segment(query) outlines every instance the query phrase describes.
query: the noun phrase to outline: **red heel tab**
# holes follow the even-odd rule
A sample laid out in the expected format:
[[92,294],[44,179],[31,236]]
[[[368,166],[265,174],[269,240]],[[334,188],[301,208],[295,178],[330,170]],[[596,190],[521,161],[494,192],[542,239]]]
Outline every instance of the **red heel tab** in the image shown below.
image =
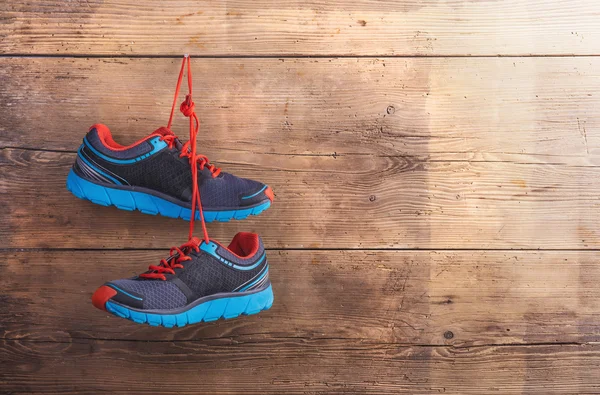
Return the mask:
[[261,245],[261,240],[258,234],[247,232],[240,232],[235,235],[227,249],[233,253],[237,256],[241,258],[247,258],[252,256],[256,254],[258,250]]
[[92,297],[92,304],[98,309],[106,311],[106,302],[117,294],[117,291],[109,286],[103,285],[95,291]]

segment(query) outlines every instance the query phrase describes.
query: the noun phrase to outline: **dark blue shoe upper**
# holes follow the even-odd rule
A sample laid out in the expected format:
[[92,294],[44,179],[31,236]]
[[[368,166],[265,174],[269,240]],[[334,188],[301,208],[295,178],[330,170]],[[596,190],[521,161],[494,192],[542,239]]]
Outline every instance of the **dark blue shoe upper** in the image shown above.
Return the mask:
[[191,251],[186,254],[193,259],[183,262],[184,267],[175,269],[175,274],[165,274],[165,280],[157,279],[148,279],[140,277],[110,281],[104,285],[114,289],[118,293],[110,299],[131,308],[149,310],[170,310],[180,308],[200,298],[217,294],[242,292],[263,289],[269,285],[268,264],[262,242],[259,236],[251,233],[238,233],[228,248],[212,241],[207,244],[203,241],[199,244],[200,252]]
[[[154,134],[130,147],[112,148],[108,146],[115,144],[105,125],[96,125],[87,134],[81,147],[78,152],[78,156],[73,168],[79,176],[94,182],[119,185],[130,187],[145,188],[165,197],[175,199],[183,204],[189,204],[192,193],[191,171],[188,159],[180,157],[181,147],[180,142],[171,148],[161,139],[161,134]],[[203,171],[198,171],[198,183],[203,207],[205,211],[218,210],[228,210],[252,206],[270,199],[266,185],[256,181],[242,178],[223,172],[214,178],[206,166]]]

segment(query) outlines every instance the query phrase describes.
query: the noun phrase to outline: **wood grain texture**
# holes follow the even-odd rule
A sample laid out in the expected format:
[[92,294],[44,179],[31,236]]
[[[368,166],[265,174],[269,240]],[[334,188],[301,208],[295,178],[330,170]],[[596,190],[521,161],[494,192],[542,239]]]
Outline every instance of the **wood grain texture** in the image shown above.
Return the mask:
[[[416,157],[425,160],[506,161],[524,163],[555,163],[582,166],[599,166],[600,160],[600,58],[382,59],[197,59],[193,61],[197,110],[202,122],[200,135],[202,150],[213,156],[228,152],[243,157],[256,153],[266,154],[339,155],[349,154]],[[130,143],[143,137],[167,122],[179,65],[179,59],[108,59],[0,58],[0,146],[76,151],[89,126],[100,121],[110,126],[118,141]],[[185,121],[179,113],[173,130],[186,139]]]
[[119,319],[93,308],[89,299],[94,290],[106,281],[136,275],[166,256],[167,251],[46,251],[42,252],[9,252],[0,267],[5,275],[0,278],[4,306],[0,314],[1,338],[6,339],[42,342],[69,342],[79,339],[116,339],[132,341],[219,341],[225,345],[257,341],[265,343],[290,341],[340,340],[348,343],[380,345],[404,344],[417,345],[448,345],[459,347],[490,345],[600,342],[600,316],[600,271],[596,252],[439,251],[268,251],[275,299],[273,308],[256,316],[176,329],[155,328]]
[[[240,230],[259,232],[269,248],[431,248],[598,249],[600,245],[600,185],[590,181],[598,177],[600,168],[558,165],[474,162],[420,162],[410,158],[349,155],[337,157],[276,156],[225,152],[213,157],[224,169],[240,176],[258,179],[271,185],[276,194],[274,206],[259,216],[242,222],[214,223],[209,225],[210,236],[225,242]],[[66,190],[65,178],[77,154],[11,149],[0,150],[0,189],[5,197],[1,208],[5,220],[0,223],[0,245],[12,248],[166,248],[183,243],[188,226],[186,221],[123,211],[79,200]]]
[[[552,394],[599,393],[600,343],[600,186],[600,56],[599,2],[591,0],[503,1],[366,0],[348,1],[229,1],[34,0],[0,2],[0,247],[5,257],[0,262],[0,393],[25,393],[342,394]],[[276,191],[275,205],[261,216],[241,222],[209,224],[210,235],[225,242],[240,230],[261,233],[268,249],[275,299],[272,309],[255,316],[172,329],[137,325],[92,308],[90,294],[105,281],[137,274],[186,240],[187,222],[106,208],[76,199],[65,188],[65,179],[86,129],[96,121],[110,125],[117,140],[126,144],[138,140],[166,122],[182,53],[194,54],[195,100],[202,123],[200,150],[226,171],[267,182]],[[180,116],[174,130],[186,139],[185,122]]]
[[26,54],[179,55],[185,53],[214,56],[230,55],[461,55],[600,54],[600,32],[596,25],[600,6],[595,0],[562,1],[558,0],[527,2],[517,0],[497,1],[473,1],[463,0],[450,2],[405,0],[391,1],[295,1],[283,2],[238,0],[225,2],[195,1],[146,1],[142,4],[135,1],[100,0],[58,1],[35,0],[26,2],[1,2],[2,21],[0,28],[0,54]]
[[465,348],[404,346],[394,344],[377,346],[338,339],[314,340],[308,341],[303,339],[255,340],[231,343],[227,340],[214,339],[207,341],[179,342],[134,342],[101,340],[47,343],[0,340],[0,358],[5,362],[2,374],[11,381],[0,381],[0,389],[4,392],[31,392],[84,394],[106,392],[114,393],[227,394],[247,393],[254,394],[298,394],[351,393],[394,394],[398,393],[425,394],[437,393],[462,394],[498,393],[507,394],[539,393],[550,394],[596,393],[600,390],[597,374],[600,364],[599,345],[551,345]]

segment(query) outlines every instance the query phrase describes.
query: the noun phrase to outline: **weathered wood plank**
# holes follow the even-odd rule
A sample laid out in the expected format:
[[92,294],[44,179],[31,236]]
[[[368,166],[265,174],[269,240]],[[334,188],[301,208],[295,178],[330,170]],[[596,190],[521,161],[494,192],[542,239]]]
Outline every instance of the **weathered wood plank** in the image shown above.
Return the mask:
[[461,348],[441,347],[406,347],[393,344],[376,346],[339,339],[309,340],[302,339],[258,340],[237,343],[216,339],[198,340],[191,342],[78,341],[63,343],[45,343],[0,340],[0,353],[3,363],[2,375],[11,379],[0,381],[0,388],[3,392],[86,393],[163,393],[194,394],[198,393],[225,394],[233,393],[276,394],[371,393],[375,394],[422,393],[478,394],[489,393],[513,394],[534,393],[554,394],[597,393],[600,389],[597,372],[600,367],[600,345],[557,345]]
[[426,251],[269,251],[269,256],[275,299],[272,309],[255,316],[177,329],[153,328],[113,317],[94,308],[89,300],[93,291],[106,281],[135,275],[166,256],[167,251],[36,251],[6,253],[0,268],[5,275],[0,277],[3,305],[0,315],[2,339],[70,342],[77,338],[171,341],[217,339],[224,344],[294,340],[340,339],[350,343],[379,345],[396,343],[463,346],[527,343],[600,342],[600,269],[597,252]]
[[[245,156],[249,153],[331,155],[348,153],[411,156],[431,160],[508,161],[524,163],[560,163],[583,166],[600,165],[600,58],[455,59],[387,59],[197,59],[193,61],[197,110],[202,121],[202,147],[210,153],[228,151]],[[0,66],[0,146],[38,148],[75,151],[88,127],[97,121],[108,124],[120,142],[134,142],[167,122],[179,63],[179,59],[38,59],[2,58]],[[174,129],[185,139],[185,122],[180,115]]]
[[402,0],[385,2],[368,0],[319,2],[311,1],[278,2],[237,0],[224,2],[172,0],[168,5],[158,0],[149,0],[141,4],[136,1],[99,0],[57,1],[34,0],[26,2],[1,2],[2,21],[0,28],[0,54],[51,54],[156,55],[189,53],[207,55],[459,55],[600,54],[600,31],[596,28],[600,5],[595,0],[522,2],[518,0],[500,1],[465,1],[451,2]]
[[[600,168],[559,165],[472,162],[420,162],[409,158],[348,155],[336,157],[276,156],[259,154],[226,152],[212,157],[227,171],[264,181],[273,187],[276,197],[273,207],[260,216],[241,222],[209,224],[210,235],[218,240],[230,240],[237,231],[255,231],[262,235],[268,247],[315,248],[546,248],[583,249],[600,248],[600,184],[591,181],[598,177]],[[188,222],[103,207],[76,198],[65,189],[65,178],[76,154],[10,149],[0,150],[0,184],[3,219],[0,223],[0,246],[17,248],[165,248],[182,243],[187,234]]]

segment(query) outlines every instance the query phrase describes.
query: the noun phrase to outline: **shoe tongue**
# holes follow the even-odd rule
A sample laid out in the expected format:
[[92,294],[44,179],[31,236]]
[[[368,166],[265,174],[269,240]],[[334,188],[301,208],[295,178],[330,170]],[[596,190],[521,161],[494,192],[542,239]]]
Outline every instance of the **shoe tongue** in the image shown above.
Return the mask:
[[194,244],[195,245],[200,246],[203,241],[196,237],[193,237],[188,241]]
[[170,135],[174,135],[174,133],[172,131],[165,127],[161,127],[159,128],[152,133],[154,134],[158,134],[163,136]]
[[[157,129],[153,132],[153,136],[157,134],[162,136],[166,136],[171,135],[175,136],[175,134],[169,129],[163,126]],[[180,149],[181,151],[183,144],[179,139],[180,138],[175,138],[175,145],[179,151]]]
[[189,243],[192,243],[200,248],[203,244],[207,244],[205,240],[197,237],[192,237],[192,239],[190,239]]

